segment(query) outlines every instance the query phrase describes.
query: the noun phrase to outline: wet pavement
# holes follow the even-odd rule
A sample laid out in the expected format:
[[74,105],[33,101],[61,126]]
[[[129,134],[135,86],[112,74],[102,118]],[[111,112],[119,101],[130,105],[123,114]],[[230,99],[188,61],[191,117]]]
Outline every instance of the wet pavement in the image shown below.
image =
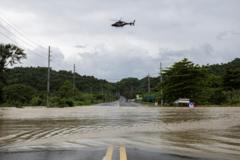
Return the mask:
[[[7,152],[0,152],[0,158],[5,160],[100,160],[104,159],[105,155],[105,150],[101,149],[97,149],[93,150],[89,149],[87,150],[51,150],[39,151],[35,151]],[[213,160],[213,158],[192,157],[178,154],[170,154],[153,151],[139,150],[141,149],[131,148],[127,148],[127,159],[130,160],[183,160]],[[123,160],[119,155],[118,150],[116,150],[111,158],[111,159],[116,160]]]
[[107,149],[110,145],[114,145],[113,159],[119,159],[119,145],[125,145],[128,159],[136,159],[140,160],[147,159],[155,160],[160,159],[240,159],[240,107],[232,107],[196,108],[192,109],[184,108],[163,108],[142,106],[133,102],[116,101],[116,102],[87,107],[59,108],[33,108],[29,107],[21,109],[19,108],[0,108],[0,160],[23,160],[32,159],[36,160],[73,159],[92,159],[103,159]]

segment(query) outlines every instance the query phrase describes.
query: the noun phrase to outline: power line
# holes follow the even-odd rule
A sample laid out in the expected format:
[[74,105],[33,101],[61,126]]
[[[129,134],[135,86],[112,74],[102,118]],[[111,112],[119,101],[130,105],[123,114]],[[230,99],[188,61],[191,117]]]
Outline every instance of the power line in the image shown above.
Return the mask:
[[[38,48],[42,49],[46,48],[46,50],[44,50],[45,53],[47,49],[46,47],[43,47],[43,45],[39,43],[37,43],[34,41],[30,39],[17,27],[12,24],[4,17],[4,18],[0,16],[0,20],[3,22],[2,24],[6,24],[11,30],[9,30],[9,29],[0,23],[0,27],[1,27],[8,32],[16,37],[17,41],[12,39],[13,38],[9,38],[9,36],[3,33],[1,33],[4,37],[8,39],[16,45],[20,45],[21,46],[18,42],[19,41],[24,44],[25,47],[22,47],[29,50],[36,55],[41,57],[45,59],[49,58],[45,56],[44,56],[40,53],[34,50],[34,48]],[[64,68],[71,68],[71,66],[64,63],[56,63],[52,58],[52,64],[54,64],[57,66],[55,67]],[[2,15],[3,17],[3,13],[0,12]],[[48,46],[46,45],[44,45],[44,46]],[[33,49],[31,49],[32,47]],[[53,51],[52,53],[54,53]]]
[[[0,19],[11,28],[20,35],[33,44],[37,46],[42,46],[42,45],[35,42],[30,39],[26,36],[25,35],[21,30],[20,32],[20,29],[12,24],[7,20],[5,20],[7,19],[0,16]],[[44,46],[48,46],[45,44],[44,44]],[[2,15],[2,16],[4,15],[0,12]],[[46,47],[42,47],[44,48]]]
[[[16,35],[12,32],[11,32],[5,28],[5,30],[12,34],[13,35],[14,35],[17,40],[22,42],[25,46],[25,48],[23,45],[22,47],[29,50],[33,53],[34,53],[39,56],[43,58],[48,58],[46,57],[41,54],[40,54],[33,50],[34,49],[34,46],[31,45],[29,48],[29,43],[28,43],[22,39],[21,39]],[[21,46],[16,40],[14,40],[2,32],[1,33],[2,35],[14,43],[16,44],[14,45],[20,45]],[[33,49],[31,49],[32,47]]]
[[[1,27],[9,33],[15,36],[16,39],[17,39],[27,46],[26,48],[32,50],[35,48],[36,48],[40,45],[37,45],[37,47],[34,46],[27,41],[25,39],[11,31],[4,26],[0,24],[0,28]],[[13,41],[19,45],[16,40],[15,40],[10,39]],[[40,46],[40,47],[45,48],[45,47]],[[8,37],[6,34],[5,37]],[[2,31],[1,33],[3,34]],[[44,58],[46,58],[45,56]]]
[[[30,44],[26,42],[28,41],[25,40],[24,42],[24,39],[19,36],[18,36],[14,33],[10,31],[5,27],[4,28],[1,24],[0,26],[13,35],[17,38],[17,40],[21,41],[24,45],[25,43],[25,47],[23,47],[30,50],[30,51],[35,54],[45,59],[47,59],[47,57],[43,56],[41,55],[43,54],[40,54],[32,49],[30,49],[32,47],[34,47],[34,46]],[[11,38],[5,34],[1,32],[0,32],[3,36],[15,44],[15,45],[19,45],[17,41]],[[62,64],[58,64],[53,61],[52,63],[56,65],[57,66],[61,66],[61,68],[68,68],[70,67],[65,65],[63,66]],[[39,45],[40,47],[44,48],[43,46]],[[28,48],[29,46],[30,45],[32,46],[29,48]]]
[[[3,35],[3,36],[15,44],[15,45],[19,45],[17,41],[13,39],[4,33],[0,31],[0,34]],[[35,53],[37,55],[43,58],[47,58],[41,55],[42,55],[28,48],[27,49],[31,50],[31,52]],[[25,47],[26,48],[26,47]]]
[[17,38],[18,36],[20,40],[21,39],[22,42],[34,48],[36,47],[34,46],[27,41],[23,38],[19,36],[13,32],[8,29],[4,26],[0,24],[0,27],[9,33],[15,36]]
[[4,33],[3,34],[0,30],[0,35],[1,33],[4,37],[13,42],[16,44],[17,44],[16,40],[13,39],[9,37]]
[[[38,48],[36,47],[42,48],[46,48],[42,46],[42,45],[35,42],[31,40],[27,37],[21,32],[13,25],[10,23],[5,19],[1,17],[0,18],[1,20],[16,32],[16,33],[13,32],[6,28],[5,26],[1,25],[0,26],[7,31],[12,34],[17,38],[23,43],[28,47],[25,47],[23,48],[29,49],[32,53],[34,53],[39,56],[45,59],[46,58],[48,57],[43,56],[32,49],[31,48],[31,47],[34,48]],[[15,41],[17,40],[10,39],[12,41],[17,45],[20,45]],[[8,36],[4,35],[5,37],[9,39],[10,38]],[[59,64],[52,62],[58,66]],[[30,49],[28,48],[31,45]],[[32,45],[33,44],[35,45]]]

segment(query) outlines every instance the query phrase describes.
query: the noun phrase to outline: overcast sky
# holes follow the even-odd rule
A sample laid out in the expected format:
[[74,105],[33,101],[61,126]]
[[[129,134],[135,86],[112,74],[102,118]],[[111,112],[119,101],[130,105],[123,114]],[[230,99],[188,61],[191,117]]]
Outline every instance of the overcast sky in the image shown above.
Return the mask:
[[[125,77],[136,77],[141,78],[145,76],[149,73],[153,76],[157,75],[159,71],[159,63],[162,61],[164,68],[185,57],[199,64],[209,64],[226,62],[240,56],[240,0],[0,0],[0,42],[7,43],[17,43],[24,48],[28,56],[23,65],[40,66],[47,66],[47,46],[51,44],[52,50],[52,65],[54,69],[64,69],[68,70],[72,69],[72,64],[76,64],[77,72],[81,74],[91,75],[111,81],[115,81]],[[115,28],[111,27],[112,19],[121,19],[127,21],[137,20],[135,27],[127,26],[123,28]],[[15,29],[9,26],[9,22]]]

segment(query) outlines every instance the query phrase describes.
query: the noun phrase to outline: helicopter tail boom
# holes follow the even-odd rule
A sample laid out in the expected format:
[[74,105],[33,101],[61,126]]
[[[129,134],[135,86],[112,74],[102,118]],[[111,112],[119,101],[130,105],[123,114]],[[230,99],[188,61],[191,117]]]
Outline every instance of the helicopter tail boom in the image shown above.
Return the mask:
[[135,24],[135,19],[134,21],[129,24],[132,25],[134,26]]

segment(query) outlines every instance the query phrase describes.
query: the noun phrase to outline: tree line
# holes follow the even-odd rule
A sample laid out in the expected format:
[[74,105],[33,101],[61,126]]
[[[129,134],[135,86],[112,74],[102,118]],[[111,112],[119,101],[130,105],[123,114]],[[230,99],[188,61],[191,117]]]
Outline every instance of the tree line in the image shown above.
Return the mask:
[[151,91],[149,94],[147,90],[148,82],[147,76],[142,79],[132,78],[128,78],[124,79],[117,83],[121,94],[130,99],[135,97],[136,94],[142,95],[143,101],[150,102],[156,102],[160,103],[161,100],[163,100],[165,105],[172,105],[174,101],[180,98],[188,98],[192,101],[198,104],[207,105],[222,105],[220,104],[236,105],[240,104],[240,58],[237,58],[230,62],[226,63],[210,65],[203,65],[201,66],[192,62],[185,58],[180,61],[175,63],[171,66],[165,69],[161,74],[163,80],[161,84],[160,77],[150,77],[151,85]]

